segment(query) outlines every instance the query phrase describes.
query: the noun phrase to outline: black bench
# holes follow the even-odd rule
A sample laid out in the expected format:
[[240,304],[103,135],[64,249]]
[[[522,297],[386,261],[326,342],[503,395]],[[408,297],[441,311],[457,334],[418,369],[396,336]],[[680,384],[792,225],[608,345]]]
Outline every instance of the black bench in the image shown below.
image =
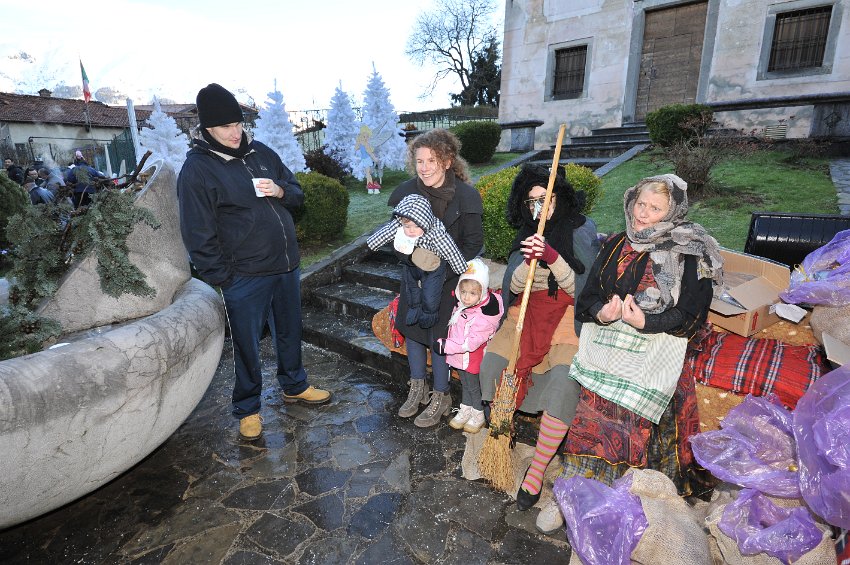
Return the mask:
[[850,228],[850,216],[822,214],[805,214],[762,212],[753,212],[744,251],[749,254],[767,258],[787,265],[791,268],[801,263],[808,254],[832,240],[836,233]]

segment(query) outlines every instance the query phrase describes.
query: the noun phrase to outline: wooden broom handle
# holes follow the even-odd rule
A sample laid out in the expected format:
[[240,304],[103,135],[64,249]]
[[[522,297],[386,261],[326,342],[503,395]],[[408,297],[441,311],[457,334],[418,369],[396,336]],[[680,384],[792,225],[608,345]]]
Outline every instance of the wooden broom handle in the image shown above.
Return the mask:
[[[529,266],[529,271],[525,283],[514,337],[508,366],[506,370],[506,374],[513,374],[518,359],[520,340],[532,285],[538,260],[532,257]],[[551,198],[559,164],[562,145],[565,132],[566,124],[561,124],[558,135],[543,205],[538,223],[537,234],[542,236],[547,219]]]

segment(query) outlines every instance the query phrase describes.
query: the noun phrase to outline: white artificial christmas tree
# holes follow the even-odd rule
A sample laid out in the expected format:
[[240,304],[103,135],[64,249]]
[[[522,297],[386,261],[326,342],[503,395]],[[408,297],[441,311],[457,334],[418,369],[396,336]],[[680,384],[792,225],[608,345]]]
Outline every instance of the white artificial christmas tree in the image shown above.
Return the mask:
[[373,65],[373,72],[364,91],[363,122],[371,131],[371,145],[376,157],[376,163],[375,172],[380,182],[384,168],[397,169],[403,169],[405,165],[405,159],[407,148],[399,123],[397,114],[389,98],[389,90],[385,87],[382,78]]
[[343,168],[349,171],[354,171],[357,159],[354,153],[355,141],[359,130],[359,126],[356,115],[351,105],[351,100],[348,94],[343,91],[341,83],[336,89],[331,102],[327,117],[327,126],[324,133],[325,146],[324,153],[336,159]]
[[153,102],[154,110],[146,121],[147,127],[142,127],[139,133],[139,143],[143,150],[151,150],[151,159],[160,159],[169,164],[174,169],[175,173],[179,173],[185,160],[190,144],[189,137],[178,128],[175,120],[162,111],[160,102],[155,96]]
[[255,138],[277,152],[284,164],[293,172],[306,172],[307,168],[302,149],[293,132],[293,126],[286,111],[283,96],[277,89],[275,80],[275,90],[267,94],[269,99],[265,108],[260,108],[259,113],[253,133]]

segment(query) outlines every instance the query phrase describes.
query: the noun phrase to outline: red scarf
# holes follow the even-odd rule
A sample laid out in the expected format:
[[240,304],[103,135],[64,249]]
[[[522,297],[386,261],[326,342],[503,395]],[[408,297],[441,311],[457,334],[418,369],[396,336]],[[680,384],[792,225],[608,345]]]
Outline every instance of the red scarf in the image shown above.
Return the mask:
[[[515,375],[518,385],[515,404],[517,408],[521,406],[529,387],[534,385],[531,376],[531,370],[542,361],[549,351],[554,333],[569,306],[574,304],[574,298],[560,288],[554,296],[549,296],[548,290],[540,290],[530,293],[520,340],[520,353],[515,369]],[[522,295],[518,295],[516,304],[521,303]]]

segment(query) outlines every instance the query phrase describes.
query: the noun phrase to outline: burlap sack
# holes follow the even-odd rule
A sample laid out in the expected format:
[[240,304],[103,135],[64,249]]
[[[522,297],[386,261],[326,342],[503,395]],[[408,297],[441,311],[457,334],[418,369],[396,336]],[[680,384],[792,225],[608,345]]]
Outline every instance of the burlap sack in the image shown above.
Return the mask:
[[731,409],[739,405],[746,397],[742,395],[738,395],[732,392],[701,384],[697,382],[695,385],[695,392],[697,403],[697,410],[699,417],[700,432],[719,430],[721,422]]
[[[471,434],[464,431],[463,435],[467,438],[461,464],[462,476],[469,480],[476,480],[482,478],[478,465],[478,457],[489,433],[488,429],[484,428],[477,433]],[[511,453],[511,458],[515,480],[515,488],[508,494],[513,500],[522,483],[527,470],[531,463],[534,453],[535,447],[518,441]],[[552,460],[545,471],[542,491],[540,499],[535,506],[541,509],[554,495],[553,490],[554,480],[559,477],[563,467],[560,457],[556,456]]]
[[[740,553],[736,541],[722,532],[718,525],[722,517],[726,504],[716,506],[706,519],[705,522],[709,530],[709,545],[715,565],[781,565],[783,561],[763,553],[745,556]],[[834,544],[827,526],[821,525],[823,536],[819,545],[796,561],[794,565],[834,565],[836,561],[836,553]],[[790,507],[801,504],[801,500],[781,499],[770,497],[771,501],[786,507]]]
[[850,346],[850,305],[839,307],[815,306],[811,315],[810,322],[814,336],[821,344],[823,341],[822,335],[825,330],[832,336],[846,345]]
[[678,494],[675,485],[666,475],[658,471],[646,469],[631,469],[626,473],[632,476],[631,493],[640,497],[642,508],[649,524],[631,555],[632,563],[644,565],[713,565],[707,539],[697,514]]

